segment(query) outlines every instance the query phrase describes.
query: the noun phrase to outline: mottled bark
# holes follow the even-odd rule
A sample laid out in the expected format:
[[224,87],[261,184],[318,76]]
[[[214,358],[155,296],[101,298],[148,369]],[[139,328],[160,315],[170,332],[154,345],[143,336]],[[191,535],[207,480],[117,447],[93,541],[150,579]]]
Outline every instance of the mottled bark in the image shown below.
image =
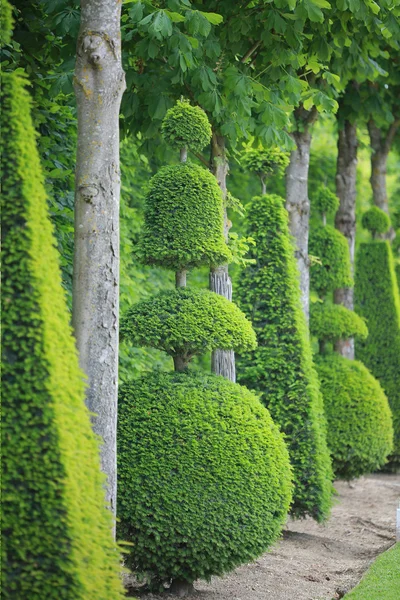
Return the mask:
[[[342,129],[339,130],[336,181],[336,190],[340,203],[335,219],[335,226],[346,238],[348,242],[352,272],[354,274],[354,261],[356,226],[356,182],[357,160],[357,126],[346,119]],[[334,303],[343,305],[350,310],[354,310],[354,288],[341,288],[334,291]],[[354,338],[336,341],[335,350],[345,358],[355,359]]]
[[117,0],[82,0],[74,83],[78,114],[78,138],[76,167],[74,273],[73,278],[73,323],[80,359],[80,364],[88,379],[87,404],[92,414],[93,429],[102,438],[101,455],[102,469],[107,476],[106,497],[114,514],[116,509],[116,431],[117,409],[118,352],[119,270],[119,204],[120,186],[119,163],[119,108],[125,84],[121,61],[120,24],[121,3]]
[[184,270],[178,271],[175,274],[175,282],[176,288],[186,287],[187,279],[187,271],[183,269]]
[[[228,161],[226,156],[225,141],[223,137],[214,132],[212,142],[211,167],[221,189],[224,200],[227,194],[227,189],[226,180],[229,169]],[[235,365],[235,358],[233,350],[225,350],[215,349],[212,354],[211,367],[213,373],[223,376],[231,381],[235,382],[236,378]],[[228,265],[223,265],[210,270],[210,289],[232,301],[232,283],[229,276]],[[226,242],[228,242],[228,235],[231,224],[227,216],[226,206],[224,208],[224,234]]]
[[300,278],[300,285],[302,306],[307,320],[309,319],[309,264],[308,248],[310,205],[308,194],[308,177],[311,141],[312,137],[311,128],[316,119],[318,114],[315,107],[310,111],[305,110],[302,106],[295,110],[297,128],[291,135],[296,143],[296,149],[292,151],[286,177],[286,205],[289,215],[289,223],[290,231],[295,240],[296,250],[295,250]]

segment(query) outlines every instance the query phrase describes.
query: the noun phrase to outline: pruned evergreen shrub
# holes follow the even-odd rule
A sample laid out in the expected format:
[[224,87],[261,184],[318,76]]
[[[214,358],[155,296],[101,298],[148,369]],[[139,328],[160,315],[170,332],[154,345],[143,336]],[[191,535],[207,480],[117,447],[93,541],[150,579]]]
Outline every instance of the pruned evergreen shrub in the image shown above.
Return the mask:
[[3,46],[10,43],[13,26],[13,22],[12,7],[8,0],[2,0],[0,10],[0,40],[1,46]]
[[252,147],[246,147],[241,156],[241,165],[247,170],[256,174],[261,177],[276,174],[283,175],[290,161],[289,154],[287,151],[283,151],[279,148],[275,147],[266,148],[260,147],[256,148]]
[[43,180],[30,113],[29,97],[20,78],[14,74],[4,73],[2,77],[2,244],[3,283],[2,294],[2,423],[2,598],[12,600],[116,600],[123,597],[118,556],[112,537],[111,514],[104,505],[104,492],[96,439],[91,429],[89,413],[85,406],[83,375],[80,371],[63,291],[53,230],[49,220]]
[[118,442],[119,502],[119,536],[131,542],[127,562],[129,567],[153,580],[166,583],[172,579],[190,581],[222,574],[245,562],[250,561],[266,550],[277,538],[285,521],[291,495],[291,473],[287,451],[281,435],[266,410],[249,390],[215,375],[188,373],[154,373],[122,386],[120,390]]
[[137,346],[149,346],[163,350],[171,356],[182,355],[188,358],[217,348],[239,350],[253,349],[256,345],[256,336],[251,324],[237,306],[222,296],[208,290],[192,290],[185,288],[162,292],[157,296],[132,306],[121,320],[121,335]]
[[389,242],[385,241],[374,241],[361,244],[357,255],[355,277],[355,303],[357,312],[366,319],[369,332],[368,338],[364,341],[356,341],[356,357],[362,360],[380,382],[388,398],[393,415],[394,437],[394,448],[393,453],[389,459],[391,468],[395,469],[400,467],[400,310],[399,290],[396,279],[393,257]]
[[390,224],[390,217],[383,210],[376,206],[373,206],[367,211],[363,214],[362,219],[362,226],[366,229],[371,232],[374,237],[378,234],[382,234],[389,230]]
[[318,359],[316,364],[321,385],[328,424],[328,443],[332,456],[333,467],[336,477],[348,480],[358,477],[363,474],[371,472],[384,465],[393,445],[393,432],[391,412],[384,392],[379,383],[359,360],[350,360],[335,353]]
[[323,296],[337,288],[349,287],[353,285],[353,280],[351,274],[351,266],[347,240],[342,233],[327,224],[326,226],[311,230],[309,245],[309,253],[319,259],[319,262],[315,262],[310,269],[310,284],[312,288]]
[[162,134],[167,143],[172,147],[180,149],[184,147],[194,151],[201,151],[210,141],[212,133],[211,127],[206,114],[203,109],[198,106],[192,106],[187,100],[179,101],[171,108],[167,112],[162,124]]
[[255,351],[240,354],[237,361],[239,382],[261,393],[262,400],[270,411],[273,418],[285,434],[294,473],[294,497],[291,513],[297,517],[311,516],[320,522],[328,516],[331,504],[332,476],[329,454],[326,443],[326,426],[317,376],[314,368],[304,315],[301,308],[299,282],[294,250],[289,234],[287,213],[279,196],[268,195],[254,198],[247,211],[248,233],[257,243],[248,256],[256,261],[240,274],[237,283],[237,294],[239,305],[252,322],[257,335],[258,347]]
[[361,339],[366,339],[368,335],[368,329],[364,319],[356,313],[342,305],[332,304],[322,304],[318,302],[310,305],[310,333],[315,336],[320,340],[331,342],[333,343],[341,339],[348,339],[353,337],[357,337]]
[[315,195],[312,200],[312,205],[316,210],[322,214],[335,214],[339,207],[339,199],[335,193],[331,191],[328,187],[322,185],[317,188]]

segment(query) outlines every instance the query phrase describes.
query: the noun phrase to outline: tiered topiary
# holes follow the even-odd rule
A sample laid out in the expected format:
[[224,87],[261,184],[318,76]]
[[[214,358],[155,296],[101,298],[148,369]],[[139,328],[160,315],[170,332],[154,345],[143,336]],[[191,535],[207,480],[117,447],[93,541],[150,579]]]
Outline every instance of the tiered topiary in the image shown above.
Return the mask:
[[[310,315],[310,333],[319,339],[320,354],[316,362],[318,373],[320,380],[328,426],[328,443],[332,456],[333,467],[336,477],[349,480],[376,469],[384,464],[392,446],[393,434],[390,409],[384,393],[379,383],[361,362],[349,359],[333,352],[331,345],[339,340],[354,337],[365,340],[368,334],[368,330],[364,320],[354,312],[341,305],[330,305],[328,294],[333,292],[336,288],[351,284],[350,258],[346,238],[338,231],[326,225],[314,233],[310,241],[310,247],[320,262],[313,266],[311,278],[315,290],[324,298],[324,302],[312,305]],[[317,197],[315,205],[326,223],[321,205],[321,197]],[[326,213],[337,209],[336,202],[331,202],[328,207],[325,203]]]
[[[356,342],[356,356],[362,360],[380,382],[388,398],[393,415],[394,437],[394,447],[393,452],[389,459],[388,467],[394,470],[400,468],[400,387],[399,383],[400,365],[400,307],[399,290],[396,277],[393,255],[389,242],[384,240],[375,239],[369,242],[361,244],[356,260],[355,283],[355,302],[357,311],[366,319],[369,332],[367,340]],[[386,214],[375,207],[373,212],[368,211],[362,220],[374,236],[385,232],[389,227]],[[387,229],[378,226],[385,221]]]
[[30,113],[30,100],[23,81],[14,73],[3,73],[2,78],[2,257],[3,271],[2,306],[2,508],[2,598],[16,600],[116,600],[123,597],[118,553],[112,538],[112,516],[104,505],[103,477],[100,472],[97,440],[92,432],[89,414],[85,406],[83,375],[80,371],[63,291],[55,241],[49,218],[43,180]]
[[305,319],[301,306],[297,267],[288,227],[288,218],[282,197],[271,195],[253,198],[247,212],[247,232],[257,243],[248,256],[255,262],[238,276],[237,291],[240,306],[251,320],[257,334],[258,346],[256,350],[239,354],[237,361],[239,382],[262,393],[261,398],[284,433],[293,467],[295,488],[291,514],[296,517],[311,516],[320,522],[328,516],[331,504],[332,486],[332,472],[326,442],[325,420],[317,376],[312,363],[312,357]]
[[260,177],[262,188],[262,193],[266,194],[266,182],[267,178],[273,175],[283,175],[290,161],[290,154],[287,152],[282,150],[277,147],[265,148],[261,146],[257,147],[252,147],[246,146],[241,156],[241,165],[248,171],[254,173]]
[[[255,334],[246,318],[234,304],[213,292],[186,289],[186,273],[189,268],[203,264],[217,265],[229,258],[223,235],[222,196],[215,178],[202,168],[186,163],[162,169],[153,179],[148,194],[141,248],[143,261],[176,270],[176,290],[162,293],[131,308],[121,321],[121,333],[135,344],[156,347],[174,357],[175,373],[153,373],[121,386],[120,393],[118,441],[119,485],[119,537],[130,542],[127,564],[159,587],[170,583],[170,591],[182,593],[188,591],[195,579],[220,575],[256,557],[268,548],[278,536],[286,517],[291,497],[291,472],[287,450],[282,437],[267,411],[250,391],[219,376],[188,371],[188,363],[193,356],[216,348],[246,350],[256,346]],[[197,125],[205,121],[203,110],[181,102],[167,113],[162,129],[167,140],[176,142],[181,152],[181,160],[186,160],[186,148],[179,147],[183,143],[200,149],[209,138],[209,129],[202,130]],[[174,136],[175,127],[184,133]]]

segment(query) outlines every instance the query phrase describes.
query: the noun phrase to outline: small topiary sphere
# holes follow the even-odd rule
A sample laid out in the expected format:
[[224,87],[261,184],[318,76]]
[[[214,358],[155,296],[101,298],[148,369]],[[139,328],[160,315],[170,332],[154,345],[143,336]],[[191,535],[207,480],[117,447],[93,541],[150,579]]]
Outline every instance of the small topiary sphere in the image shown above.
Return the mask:
[[291,469],[284,439],[267,411],[250,391],[221,377],[199,373],[154,373],[121,386],[119,394],[118,447],[118,513],[119,517],[118,538],[132,544],[128,547],[127,566],[159,582],[181,579],[189,582],[225,573],[263,553],[277,538],[285,521],[291,498]]
[[313,208],[317,210],[321,213],[333,214],[336,213],[339,207],[339,200],[335,193],[325,186],[323,184],[317,188],[314,199],[312,201]]
[[266,149],[266,148],[258,147],[260,148],[246,148],[241,157],[241,163],[244,168],[261,176],[271,175],[275,173],[282,175],[290,162],[289,153],[276,147]]
[[373,206],[367,211],[363,214],[362,219],[362,226],[366,229],[371,232],[373,236],[387,232],[390,226],[390,217],[383,210],[376,206]]
[[217,348],[226,350],[243,351],[254,349],[257,345],[255,333],[250,322],[235,304],[222,296],[207,290],[198,291],[183,288],[175,290],[162,292],[157,296],[132,306],[124,316],[121,323],[121,334],[137,346],[148,346],[163,350],[171,356],[182,355],[188,358]]
[[185,147],[193,151],[201,151],[205,146],[209,144],[212,134],[212,129],[206,114],[203,109],[198,106],[191,106],[188,101],[177,101],[176,105],[168,110],[162,124],[162,134],[166,142],[173,147],[180,149]]
[[351,310],[342,305],[333,304],[332,305],[316,303],[310,305],[310,332],[320,340],[334,342],[340,339],[348,339],[353,337],[357,337],[361,339],[366,339],[368,335],[368,330],[364,319]]
[[323,295],[337,288],[350,287],[354,284],[352,282],[350,257],[347,240],[342,233],[327,224],[327,226],[312,230],[309,243],[309,252],[320,260],[320,263],[314,263],[310,271],[310,279],[311,287],[318,292]]
[[223,216],[222,195],[216,179],[209,171],[192,164],[184,163],[162,168],[151,180],[150,189],[146,199],[145,212],[145,221],[137,254],[143,263],[162,266],[170,269],[178,270],[206,265],[219,265],[231,261],[231,254],[223,236]]
[[347,359],[334,353],[323,359],[320,356],[317,360],[317,368],[320,380],[328,426],[328,445],[331,451],[334,471],[337,477],[349,480],[373,471],[385,464],[387,458],[393,447],[393,435],[392,418],[387,399],[379,383],[360,361]]

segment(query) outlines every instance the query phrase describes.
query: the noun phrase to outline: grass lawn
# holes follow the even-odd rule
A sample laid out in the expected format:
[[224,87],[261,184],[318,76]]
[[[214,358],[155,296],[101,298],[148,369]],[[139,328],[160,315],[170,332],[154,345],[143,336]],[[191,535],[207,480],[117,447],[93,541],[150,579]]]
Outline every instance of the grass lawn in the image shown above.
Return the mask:
[[379,556],[366,573],[359,584],[348,594],[345,597],[346,600],[399,600],[400,596],[400,543],[397,544]]

